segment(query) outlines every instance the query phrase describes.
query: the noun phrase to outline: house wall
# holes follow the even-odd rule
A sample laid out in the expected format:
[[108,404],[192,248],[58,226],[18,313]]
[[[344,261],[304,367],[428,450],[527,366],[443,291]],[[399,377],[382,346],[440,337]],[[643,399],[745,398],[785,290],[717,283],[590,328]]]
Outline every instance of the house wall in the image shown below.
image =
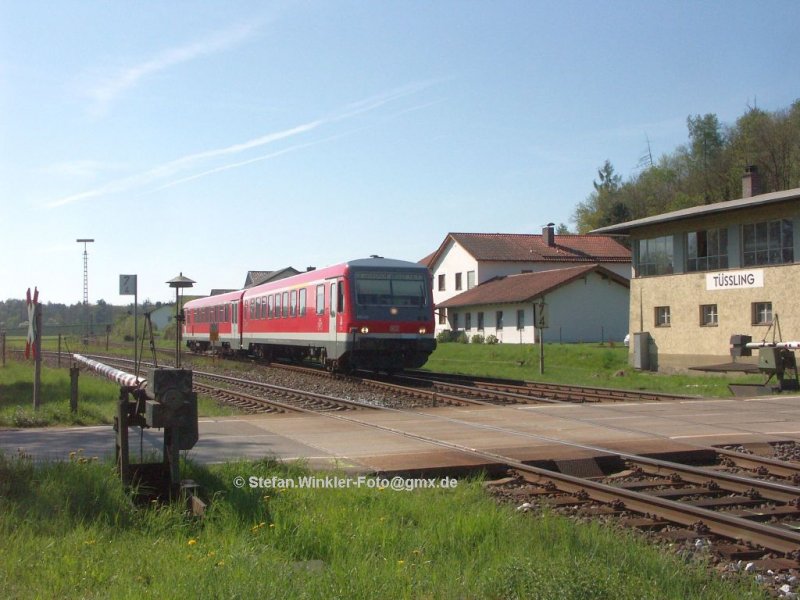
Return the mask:
[[[476,284],[478,280],[478,262],[460,245],[450,240],[438,264],[434,265],[433,276],[433,297],[435,305],[467,290],[467,273],[475,270]],[[437,310],[436,327],[436,333],[448,328],[447,324],[439,324],[439,316]],[[456,273],[461,273],[462,285],[460,290],[456,288]],[[444,275],[445,285],[444,291],[439,289],[439,275]]]
[[[622,341],[628,331],[629,289],[597,273],[590,273],[586,276],[563,286],[545,296],[548,313],[549,327],[544,330],[544,342],[581,342]],[[539,337],[534,335],[534,303],[514,304],[496,304],[450,309],[448,316],[449,328],[453,328],[453,314],[458,313],[459,330],[464,330],[466,312],[471,313],[471,329],[465,331],[469,337],[475,334],[495,335],[504,343],[534,343]],[[517,329],[517,310],[524,310],[524,326],[521,330]],[[503,329],[497,330],[496,313],[499,309],[503,311]],[[477,313],[484,312],[484,330],[479,332]]]

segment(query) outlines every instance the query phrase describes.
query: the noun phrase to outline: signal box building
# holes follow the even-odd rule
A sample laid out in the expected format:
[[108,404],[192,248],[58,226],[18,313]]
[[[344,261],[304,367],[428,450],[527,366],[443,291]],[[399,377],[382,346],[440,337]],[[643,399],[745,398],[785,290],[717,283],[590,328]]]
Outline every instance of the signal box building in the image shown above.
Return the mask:
[[[661,370],[730,363],[730,337],[735,334],[750,335],[754,341],[772,340],[778,322],[784,342],[800,340],[800,311],[797,304],[800,291],[800,187],[791,190],[745,197],[741,199],[690,208],[598,229],[594,233],[630,235],[633,255],[633,274],[630,291],[631,362],[637,367]],[[743,186],[743,196],[753,188],[747,174]]]

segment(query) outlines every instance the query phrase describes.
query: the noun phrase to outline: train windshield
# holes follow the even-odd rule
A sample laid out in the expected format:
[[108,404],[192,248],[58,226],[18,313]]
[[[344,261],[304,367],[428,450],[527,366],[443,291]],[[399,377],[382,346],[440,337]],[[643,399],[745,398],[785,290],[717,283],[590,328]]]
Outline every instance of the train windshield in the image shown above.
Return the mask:
[[356,272],[355,277],[355,286],[356,304],[363,306],[423,306],[427,304],[427,298],[425,288],[425,277],[422,273],[406,272]]

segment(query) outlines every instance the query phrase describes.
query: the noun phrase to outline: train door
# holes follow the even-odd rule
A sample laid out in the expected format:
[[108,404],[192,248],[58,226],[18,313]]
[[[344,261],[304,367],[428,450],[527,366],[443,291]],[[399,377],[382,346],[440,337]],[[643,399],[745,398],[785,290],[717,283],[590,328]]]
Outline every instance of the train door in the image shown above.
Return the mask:
[[239,303],[234,301],[231,305],[231,350],[238,350],[241,346],[239,338],[239,327],[238,318],[239,314],[238,307]]
[[331,281],[329,295],[329,338],[332,343],[332,356],[334,360],[338,360],[343,351],[342,345],[343,337],[338,331],[337,323],[339,316],[343,309],[342,304],[342,279]]

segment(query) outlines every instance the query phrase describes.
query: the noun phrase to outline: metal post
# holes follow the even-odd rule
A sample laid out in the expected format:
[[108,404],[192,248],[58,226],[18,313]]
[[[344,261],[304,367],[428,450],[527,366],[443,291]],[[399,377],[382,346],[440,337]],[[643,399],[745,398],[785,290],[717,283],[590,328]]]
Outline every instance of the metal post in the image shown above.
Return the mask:
[[124,387],[120,387],[120,395],[117,408],[116,426],[117,430],[116,459],[122,481],[126,485],[130,484],[129,440],[128,439],[128,392]]
[[33,406],[34,410],[38,410],[41,403],[41,337],[42,315],[41,305],[37,302],[34,306],[35,334],[34,339],[34,360],[35,366],[33,388]]
[[180,305],[179,294],[180,288],[176,286],[176,356],[176,363],[175,361],[176,368],[180,369],[181,367],[180,349],[181,331],[182,326],[180,318]]
[[73,365],[70,369],[70,411],[73,413],[77,413],[78,409],[78,390],[79,368],[77,365]]
[[544,349],[543,332],[543,328],[539,328],[539,337],[540,353],[539,362],[540,374],[544,374]]
[[138,354],[137,348],[138,346],[138,282],[134,297],[134,334],[133,338],[134,342],[134,374],[138,376],[140,367],[139,362],[141,358]]
[[58,339],[57,363],[58,368],[62,367],[61,366],[61,350],[62,336],[63,335],[59,334]]

